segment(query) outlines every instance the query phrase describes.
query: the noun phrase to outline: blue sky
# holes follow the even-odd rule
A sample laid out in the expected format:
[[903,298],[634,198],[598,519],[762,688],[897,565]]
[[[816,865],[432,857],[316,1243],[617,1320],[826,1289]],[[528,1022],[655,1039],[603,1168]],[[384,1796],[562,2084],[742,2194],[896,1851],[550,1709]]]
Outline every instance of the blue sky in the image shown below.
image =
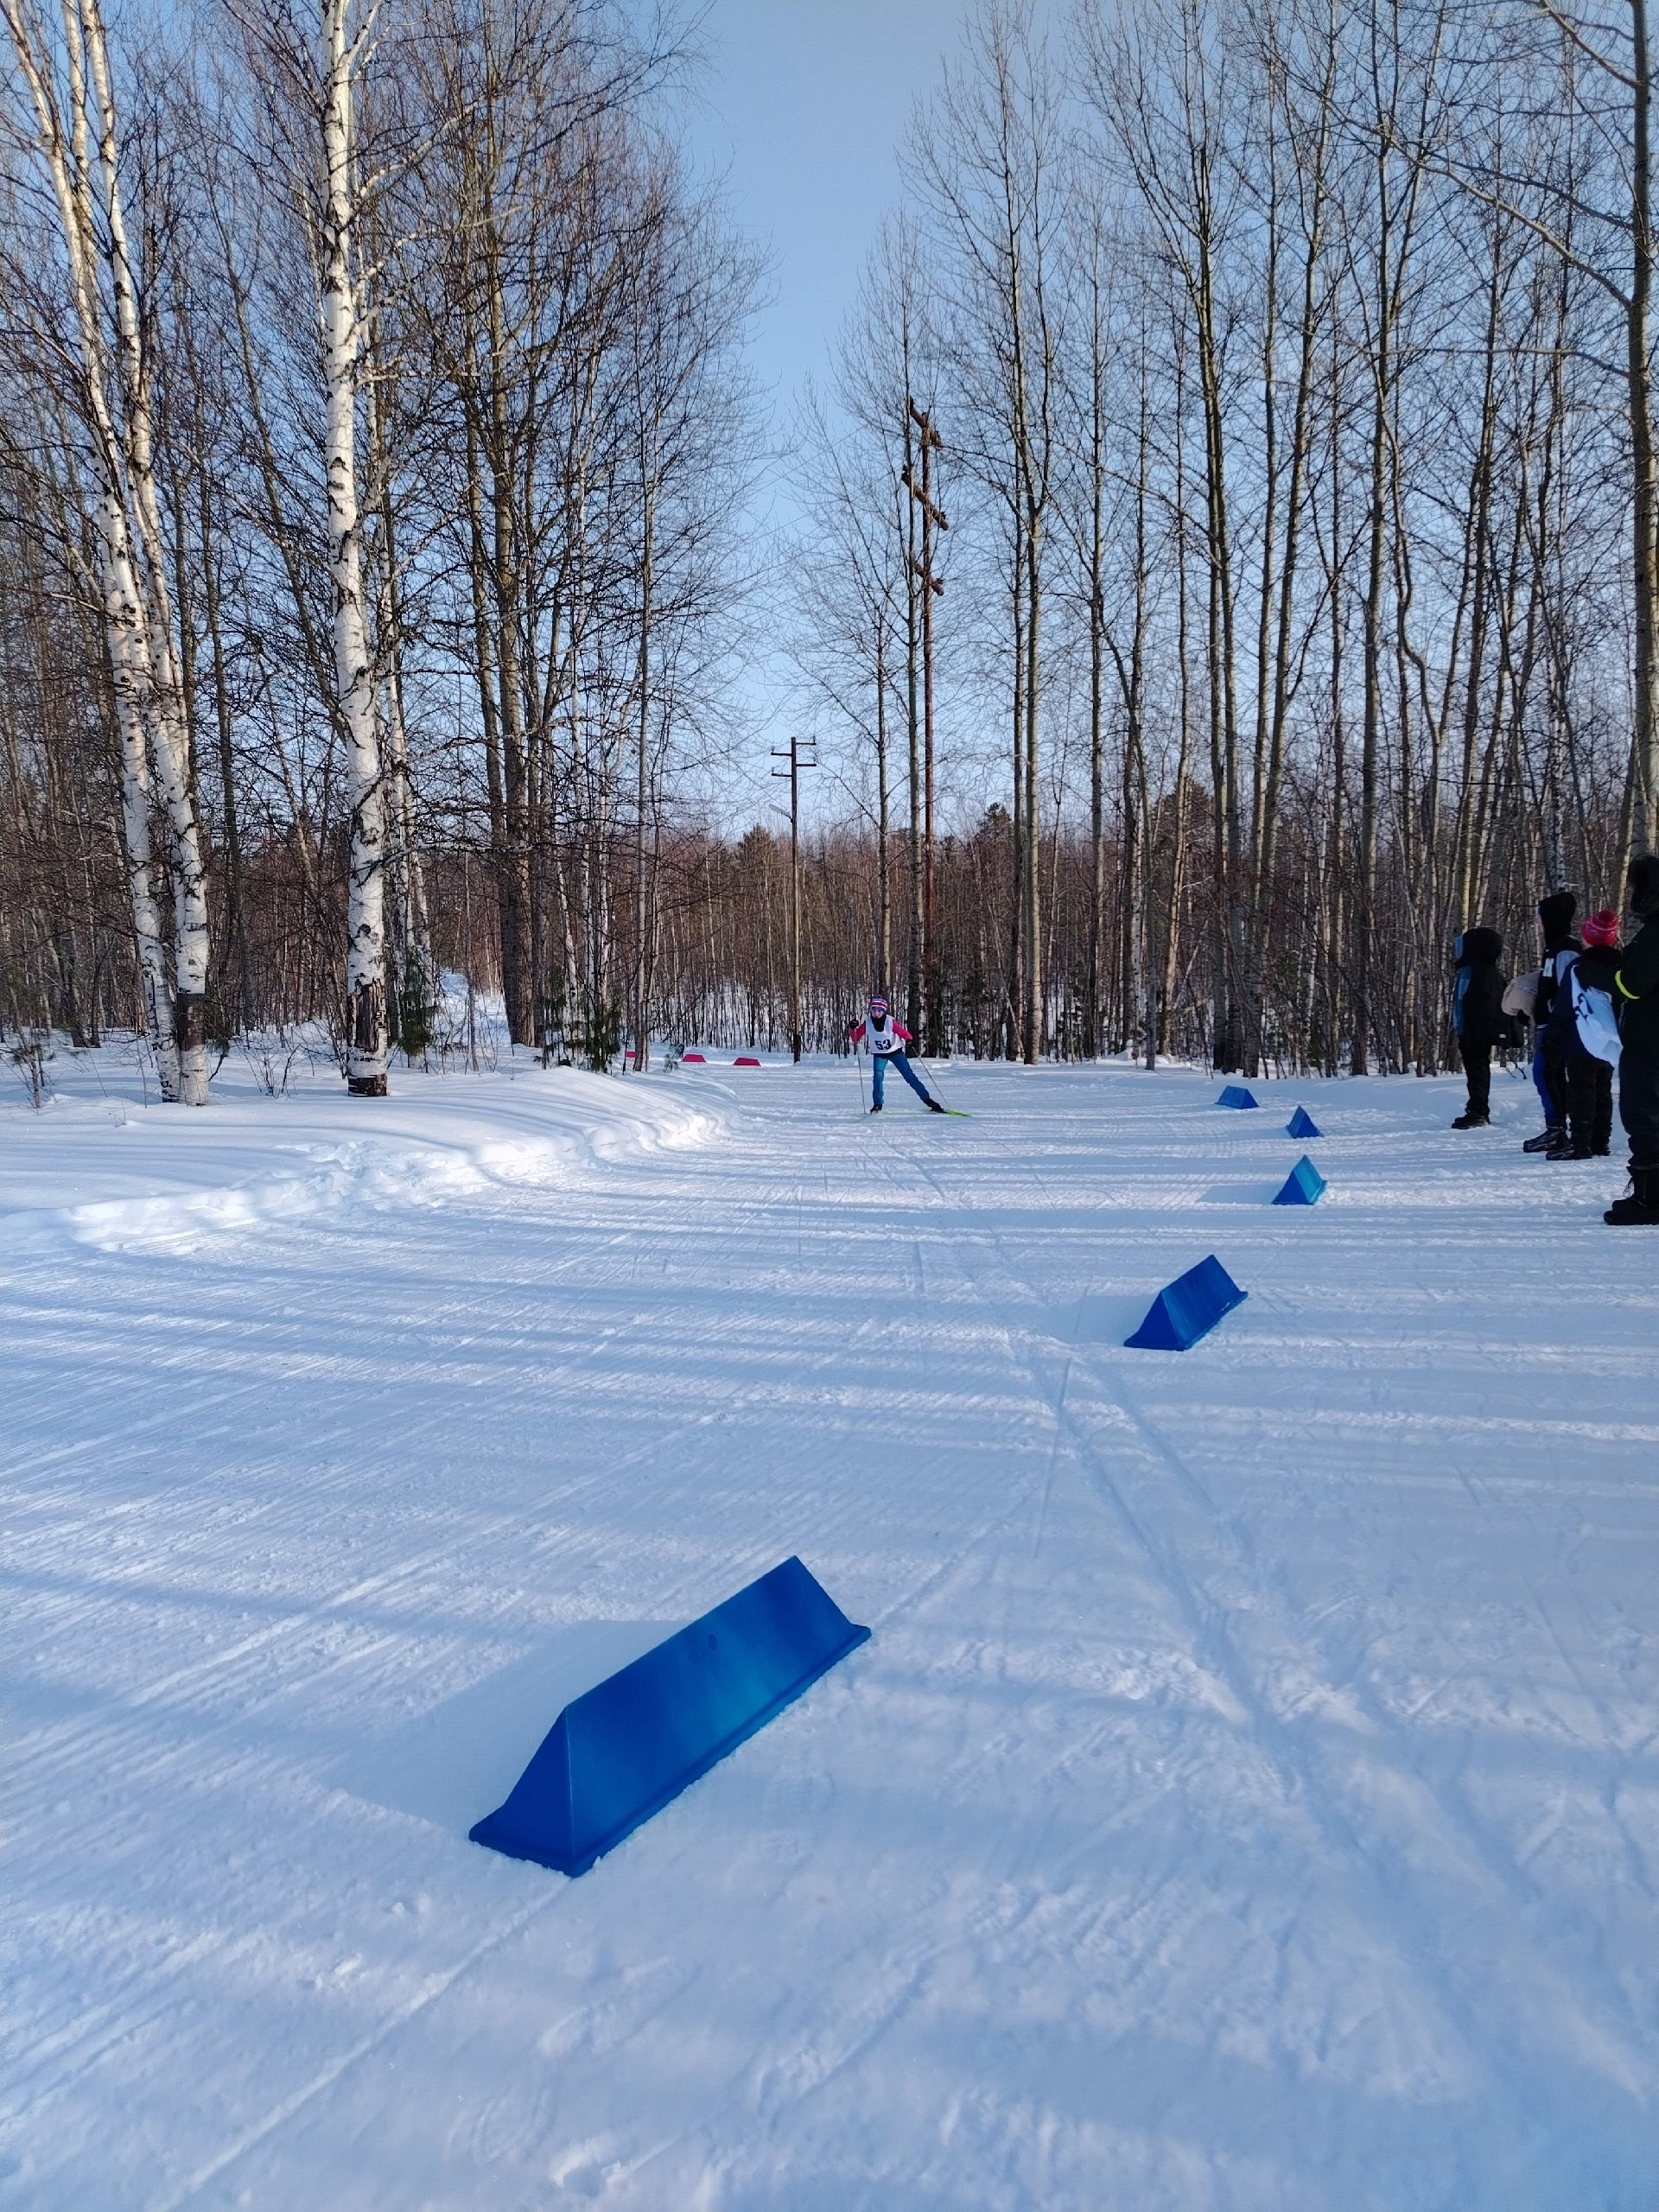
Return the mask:
[[[701,165],[725,179],[727,205],[735,224],[770,253],[767,301],[753,321],[750,364],[772,412],[771,442],[785,443],[799,390],[808,375],[827,382],[833,344],[856,299],[864,266],[882,219],[903,197],[899,155],[913,109],[938,86],[945,58],[955,58],[976,0],[683,0],[699,26],[700,59],[683,111],[688,143]],[[798,718],[823,730],[826,772],[838,750],[835,720],[804,709],[787,655],[775,644],[741,677],[732,704],[741,761],[724,802],[734,819],[772,814],[785,792],[770,780],[770,751]],[[760,487],[753,511],[758,528],[788,527],[793,506],[785,471],[775,467]],[[845,812],[849,795],[836,772],[809,779],[809,813],[832,817]],[[1058,18],[1058,0],[1035,0],[1039,20]]]
[[883,213],[900,196],[896,155],[913,104],[938,83],[942,56],[954,50],[971,0],[712,0],[702,25],[708,66],[699,73],[687,121],[691,142],[706,162],[728,175],[730,210],[743,229],[772,248],[772,302],[757,321],[753,366],[783,411],[808,372],[823,376],[834,335],[855,299],[862,265]]
[[[902,198],[898,155],[914,105],[938,85],[944,56],[955,54],[975,0],[709,0],[701,19],[702,67],[696,70],[685,111],[687,137],[702,166],[724,177],[731,218],[771,255],[766,302],[753,322],[751,365],[772,413],[771,440],[785,442],[797,397],[807,376],[827,381],[832,344],[856,299],[864,264],[883,216]],[[787,655],[763,649],[733,698],[741,760],[726,801],[734,817],[774,817],[784,791],[770,780],[769,747],[782,742],[798,710]],[[791,503],[785,472],[775,468],[760,487],[754,511],[758,527],[788,526]],[[845,797],[834,774],[809,779],[808,812],[834,817],[844,810]]]

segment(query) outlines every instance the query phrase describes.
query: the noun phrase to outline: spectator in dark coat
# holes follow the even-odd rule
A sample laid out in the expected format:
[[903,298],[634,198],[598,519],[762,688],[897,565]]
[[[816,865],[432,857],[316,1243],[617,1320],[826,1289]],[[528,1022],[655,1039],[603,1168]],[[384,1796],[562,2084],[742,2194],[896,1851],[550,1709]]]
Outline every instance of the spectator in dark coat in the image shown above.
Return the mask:
[[1454,955],[1458,970],[1453,1004],[1453,1022],[1467,1083],[1467,1106],[1451,1126],[1463,1130],[1490,1124],[1490,1082],[1491,1050],[1509,1037],[1509,1023],[1502,1006],[1503,979],[1497,966],[1503,952],[1503,938],[1494,930],[1479,927],[1464,932],[1455,940]]
[[1535,1047],[1531,1072],[1543,1111],[1545,1126],[1541,1135],[1527,1141],[1523,1151],[1545,1154],[1558,1148],[1567,1138],[1568,1109],[1567,1067],[1559,1042],[1551,1043],[1549,1023],[1562,953],[1576,954],[1581,949],[1572,931],[1577,900],[1572,892],[1562,890],[1541,899],[1537,908],[1543,937],[1543,957],[1531,1012],[1535,1027]]
[[1649,853],[1630,862],[1626,899],[1637,930],[1624,950],[1608,952],[1589,950],[1580,957],[1580,972],[1586,982],[1609,991],[1617,1010],[1622,1049],[1619,1063],[1619,1112],[1629,1141],[1632,1192],[1605,1212],[1604,1219],[1611,1225],[1659,1225],[1659,854]]

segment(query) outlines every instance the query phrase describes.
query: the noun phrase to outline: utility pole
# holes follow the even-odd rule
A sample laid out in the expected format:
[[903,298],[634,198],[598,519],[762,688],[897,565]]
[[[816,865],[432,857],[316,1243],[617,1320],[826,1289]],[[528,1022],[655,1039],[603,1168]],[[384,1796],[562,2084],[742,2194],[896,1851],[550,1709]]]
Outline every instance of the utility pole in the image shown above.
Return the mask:
[[944,442],[931,423],[931,411],[920,409],[907,394],[907,410],[918,430],[920,455],[920,477],[908,465],[902,476],[907,490],[921,511],[921,556],[906,557],[921,586],[924,680],[924,882],[923,959],[925,1051],[938,1052],[941,1009],[935,916],[934,708],[931,600],[944,590],[943,582],[933,574],[934,532],[948,530],[948,520],[931,496],[931,456]]
[[788,767],[772,770],[774,779],[787,777],[790,785],[791,858],[790,966],[789,1020],[792,1058],[798,1065],[804,1053],[800,1003],[800,880],[798,830],[799,780],[802,772],[817,768],[815,740],[791,736],[788,749],[774,748],[772,758],[788,760]]

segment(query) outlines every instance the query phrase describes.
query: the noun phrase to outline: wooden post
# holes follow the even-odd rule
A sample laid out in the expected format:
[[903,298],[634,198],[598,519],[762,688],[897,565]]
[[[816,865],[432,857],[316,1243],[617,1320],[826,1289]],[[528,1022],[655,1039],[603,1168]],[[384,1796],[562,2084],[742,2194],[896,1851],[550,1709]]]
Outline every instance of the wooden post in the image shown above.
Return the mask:
[[791,868],[789,1024],[792,1059],[798,1065],[803,1058],[803,1036],[800,1006],[800,879],[798,836],[799,778],[802,772],[817,767],[816,757],[809,757],[815,741],[791,736],[788,749],[773,749],[772,758],[788,760],[788,768],[772,770],[773,778],[787,777],[790,784]]
[[943,594],[944,582],[932,574],[933,532],[948,529],[948,519],[931,497],[931,454],[944,445],[931,422],[930,410],[922,410],[907,396],[907,410],[919,433],[920,480],[907,467],[903,480],[921,512],[921,556],[909,561],[922,587],[922,635],[924,683],[924,819],[922,969],[925,1052],[941,1050],[938,1034],[940,1012],[935,913],[934,703],[931,603],[934,594]]

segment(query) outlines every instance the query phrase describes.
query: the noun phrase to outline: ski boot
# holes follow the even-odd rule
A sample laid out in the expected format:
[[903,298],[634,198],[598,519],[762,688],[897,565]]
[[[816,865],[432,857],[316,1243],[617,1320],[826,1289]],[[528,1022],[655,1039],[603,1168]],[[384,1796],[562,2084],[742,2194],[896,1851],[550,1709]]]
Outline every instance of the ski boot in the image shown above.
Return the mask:
[[872,1104],[868,1110],[871,1115],[874,1115],[881,1113],[883,1109],[883,1103],[880,1100]]
[[1548,1154],[1564,1139],[1567,1132],[1561,1125],[1550,1125],[1541,1134],[1525,1141],[1522,1147],[1524,1154]]
[[1610,1225],[1641,1225],[1659,1226],[1659,1166],[1631,1170],[1632,1193],[1619,1199],[1603,1214],[1604,1222]]
[[926,1102],[929,1111],[938,1114],[943,1114],[945,1110],[941,1103],[930,1097]]

